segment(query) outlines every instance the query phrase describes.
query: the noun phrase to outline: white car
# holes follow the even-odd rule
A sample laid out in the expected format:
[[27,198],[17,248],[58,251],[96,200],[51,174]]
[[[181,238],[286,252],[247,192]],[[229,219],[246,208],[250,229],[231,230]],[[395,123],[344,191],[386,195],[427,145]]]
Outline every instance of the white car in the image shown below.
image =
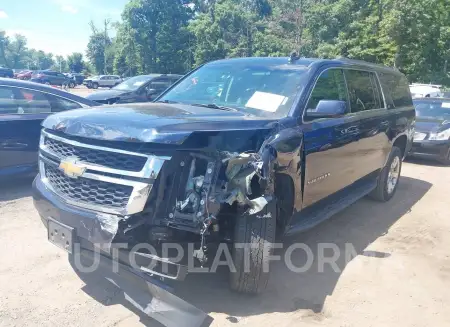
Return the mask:
[[442,85],[422,84],[414,83],[410,85],[410,89],[412,96],[413,99],[417,98],[434,97],[443,97],[443,93],[441,90]]
[[96,89],[100,87],[108,87],[110,88],[115,86],[119,84],[123,81],[121,77],[116,75],[98,75],[100,76],[95,76],[90,78],[84,79],[83,84],[90,88]]

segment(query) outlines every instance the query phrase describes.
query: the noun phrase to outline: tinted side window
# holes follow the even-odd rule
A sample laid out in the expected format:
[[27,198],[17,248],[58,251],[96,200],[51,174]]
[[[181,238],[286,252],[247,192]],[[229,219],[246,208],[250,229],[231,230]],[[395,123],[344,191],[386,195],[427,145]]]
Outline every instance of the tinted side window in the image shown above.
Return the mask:
[[408,106],[413,106],[412,99],[410,93],[408,81],[405,76],[397,75],[386,73],[380,73],[379,76],[382,84],[386,99],[388,103],[388,108]]
[[380,101],[379,90],[377,84],[379,82],[373,83],[376,81],[375,74],[370,72],[354,70],[346,70],[345,74],[347,82],[350,100],[351,110],[352,112],[356,112],[374,109],[379,109],[384,107]]
[[82,107],[81,105],[75,102],[62,98],[48,94],[46,94],[47,99],[50,101],[51,105],[51,112],[59,112],[74,109],[78,109]]
[[19,107],[17,112],[20,114],[29,114],[50,113],[51,111],[51,107],[50,103],[45,94],[37,91],[26,89],[18,89],[17,97],[16,99]]
[[161,92],[168,88],[171,84],[172,84],[170,80],[164,79],[158,79],[160,80],[155,80],[151,82],[147,88],[150,89],[154,89]]
[[322,73],[317,81],[315,86],[312,92],[306,109],[312,111],[316,109],[318,103],[322,100],[338,100],[347,102],[348,98],[346,86],[343,71],[339,69],[332,69],[326,71]]
[[16,114],[18,111],[18,106],[15,100],[15,98],[14,93],[12,89],[7,87],[0,87],[0,114]]

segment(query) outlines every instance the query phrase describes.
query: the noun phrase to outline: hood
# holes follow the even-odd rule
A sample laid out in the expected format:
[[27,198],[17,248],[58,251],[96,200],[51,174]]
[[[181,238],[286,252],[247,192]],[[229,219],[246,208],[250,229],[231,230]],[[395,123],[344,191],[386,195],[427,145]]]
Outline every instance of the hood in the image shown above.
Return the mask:
[[152,103],[104,106],[93,109],[77,109],[49,116],[43,123],[44,128],[60,131],[70,135],[105,140],[139,142],[151,142],[169,144],[182,144],[193,132],[206,131],[211,132],[245,130],[270,129],[275,126],[277,120],[252,116],[247,116],[240,112],[228,111],[178,104]]
[[111,90],[100,91],[92,93],[86,96],[87,99],[94,101],[106,100],[114,98],[125,95],[129,93],[128,91],[116,90],[111,89]]
[[446,129],[450,128],[450,120],[428,117],[416,117],[416,123],[415,128],[417,132],[427,133],[432,132],[439,132]]

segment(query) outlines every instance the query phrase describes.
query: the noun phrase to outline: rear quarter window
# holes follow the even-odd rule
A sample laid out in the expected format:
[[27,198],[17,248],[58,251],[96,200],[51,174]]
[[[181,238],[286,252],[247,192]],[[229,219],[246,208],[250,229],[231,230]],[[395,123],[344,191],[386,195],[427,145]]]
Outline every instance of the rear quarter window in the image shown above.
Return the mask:
[[413,104],[408,81],[405,76],[393,74],[385,73],[379,73],[379,77],[383,87],[383,89],[388,107],[388,109],[401,107],[412,106]]

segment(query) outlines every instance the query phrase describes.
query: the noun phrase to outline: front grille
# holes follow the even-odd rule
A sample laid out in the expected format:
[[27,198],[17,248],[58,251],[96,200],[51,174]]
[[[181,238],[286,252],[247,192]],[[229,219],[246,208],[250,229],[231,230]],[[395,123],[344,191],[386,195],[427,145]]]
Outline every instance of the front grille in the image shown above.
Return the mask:
[[64,143],[55,139],[46,137],[45,142],[46,148],[53,153],[62,158],[75,157],[80,161],[105,167],[114,169],[137,172],[142,170],[147,160],[147,157],[136,156],[114,152],[103,151],[95,149],[75,146],[67,143]]
[[83,178],[74,179],[66,176],[60,170],[49,165],[45,165],[45,174],[49,183],[57,193],[70,200],[83,203],[116,208],[123,208],[127,206],[130,197],[133,190],[132,186],[114,184],[106,182]]

